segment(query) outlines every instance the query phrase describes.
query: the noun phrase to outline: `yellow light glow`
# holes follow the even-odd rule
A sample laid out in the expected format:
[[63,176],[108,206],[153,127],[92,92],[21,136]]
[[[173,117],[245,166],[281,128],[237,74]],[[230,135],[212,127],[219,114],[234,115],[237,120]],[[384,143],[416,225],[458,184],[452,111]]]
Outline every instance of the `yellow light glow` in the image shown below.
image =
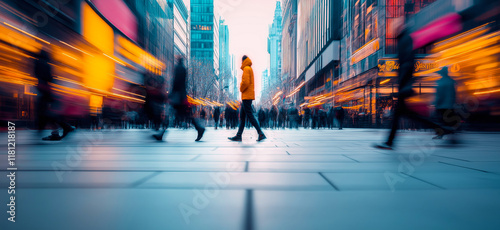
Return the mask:
[[[83,2],[82,12],[83,24],[82,33],[85,39],[102,51],[104,53],[114,53],[114,34],[113,30],[87,3]],[[84,84],[88,87],[110,92],[114,82],[114,72],[115,66],[113,60],[103,54],[97,54],[94,56],[84,56],[85,72],[85,76],[83,80]]]

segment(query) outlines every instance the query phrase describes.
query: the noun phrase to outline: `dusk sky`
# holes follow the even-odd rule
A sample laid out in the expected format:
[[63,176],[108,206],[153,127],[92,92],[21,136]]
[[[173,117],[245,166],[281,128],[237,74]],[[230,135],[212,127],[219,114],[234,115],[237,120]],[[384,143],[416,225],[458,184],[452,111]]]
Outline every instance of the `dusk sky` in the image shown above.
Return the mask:
[[245,55],[249,56],[253,63],[253,67],[255,78],[256,93],[257,101],[260,97],[261,81],[262,72],[269,67],[269,55],[267,52],[267,39],[269,32],[269,27],[272,23],[276,6],[276,1],[272,0],[216,0],[220,10],[219,13],[226,21],[226,23],[229,27],[230,47],[230,53],[234,54],[236,58],[238,73],[238,82],[241,78],[241,57]]

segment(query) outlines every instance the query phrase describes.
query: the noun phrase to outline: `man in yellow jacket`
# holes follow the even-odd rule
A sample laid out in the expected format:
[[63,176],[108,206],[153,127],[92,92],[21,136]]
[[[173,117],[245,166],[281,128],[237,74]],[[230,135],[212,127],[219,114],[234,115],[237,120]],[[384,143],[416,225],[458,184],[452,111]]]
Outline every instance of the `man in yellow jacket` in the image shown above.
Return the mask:
[[252,106],[252,101],[255,100],[254,77],[253,71],[251,67],[253,62],[245,55],[242,59],[242,64],[241,68],[243,71],[242,80],[240,86],[240,91],[242,94],[242,105],[240,111],[240,123],[239,128],[237,134],[233,137],[228,138],[233,141],[242,141],[242,136],[246,121],[247,117],[251,124],[255,127],[259,135],[257,141],[261,141],[267,138],[262,131],[259,124],[254,115],[254,112]]

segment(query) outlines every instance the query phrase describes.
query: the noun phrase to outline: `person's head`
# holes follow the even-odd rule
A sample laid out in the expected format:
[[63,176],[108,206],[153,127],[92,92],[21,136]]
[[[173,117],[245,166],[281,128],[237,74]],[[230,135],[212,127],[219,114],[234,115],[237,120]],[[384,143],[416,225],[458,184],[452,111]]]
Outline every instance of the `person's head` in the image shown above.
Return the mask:
[[448,68],[447,66],[443,66],[441,70],[440,70],[436,72],[444,78],[449,77],[448,72]]
[[184,57],[181,55],[176,55],[176,57],[175,57],[177,65],[181,65],[184,64]]
[[242,62],[246,60],[248,57],[247,55],[243,55],[242,60]]
[[48,48],[42,48],[39,53],[38,56],[39,59],[42,60],[49,60],[50,57],[49,52],[47,49]]

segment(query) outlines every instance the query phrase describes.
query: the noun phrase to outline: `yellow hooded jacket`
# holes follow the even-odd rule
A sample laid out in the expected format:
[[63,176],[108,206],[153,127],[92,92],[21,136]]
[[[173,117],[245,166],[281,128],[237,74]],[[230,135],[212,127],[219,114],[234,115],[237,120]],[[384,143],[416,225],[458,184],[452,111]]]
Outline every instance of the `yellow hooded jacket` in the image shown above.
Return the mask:
[[242,79],[240,86],[240,91],[242,94],[242,100],[255,100],[254,78],[254,74],[252,68],[251,69],[252,63],[253,62],[249,59],[251,58],[246,58],[243,62],[241,68],[243,70]]

